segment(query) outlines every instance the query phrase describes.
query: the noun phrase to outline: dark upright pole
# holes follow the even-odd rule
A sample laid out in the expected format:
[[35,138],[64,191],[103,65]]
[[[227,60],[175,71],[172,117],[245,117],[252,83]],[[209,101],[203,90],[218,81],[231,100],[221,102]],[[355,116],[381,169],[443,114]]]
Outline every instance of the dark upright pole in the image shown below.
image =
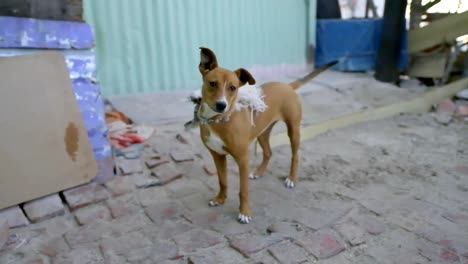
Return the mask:
[[399,62],[403,30],[404,29],[405,13],[407,2],[406,0],[386,0],[385,4],[382,33],[380,44],[377,56],[375,78],[378,80],[383,82],[396,83],[399,78]]

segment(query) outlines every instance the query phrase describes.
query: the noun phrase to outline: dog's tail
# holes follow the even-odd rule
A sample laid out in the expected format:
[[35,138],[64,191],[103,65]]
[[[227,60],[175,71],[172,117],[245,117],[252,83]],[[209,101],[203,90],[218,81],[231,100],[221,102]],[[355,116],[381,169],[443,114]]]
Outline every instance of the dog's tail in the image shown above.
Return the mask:
[[311,80],[317,76],[321,73],[332,67],[338,63],[338,61],[333,61],[315,70],[302,78],[295,81],[289,84],[294,88],[292,89],[296,90],[297,89],[304,84]]

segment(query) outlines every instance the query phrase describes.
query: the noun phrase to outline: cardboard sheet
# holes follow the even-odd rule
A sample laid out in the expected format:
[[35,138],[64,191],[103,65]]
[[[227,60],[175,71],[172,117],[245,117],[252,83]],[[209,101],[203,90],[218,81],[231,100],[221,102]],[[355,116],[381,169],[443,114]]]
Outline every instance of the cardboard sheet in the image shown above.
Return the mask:
[[88,182],[97,175],[97,166],[79,108],[74,95],[68,72],[63,55],[57,52],[43,52],[32,55],[0,58],[0,127],[1,131],[0,144],[0,209],[47,195]]

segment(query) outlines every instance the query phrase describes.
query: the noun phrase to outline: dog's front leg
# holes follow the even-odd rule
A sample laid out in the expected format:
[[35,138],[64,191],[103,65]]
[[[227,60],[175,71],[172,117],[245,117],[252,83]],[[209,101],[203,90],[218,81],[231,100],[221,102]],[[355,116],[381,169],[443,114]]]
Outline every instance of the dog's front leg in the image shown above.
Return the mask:
[[240,184],[240,188],[239,197],[240,203],[238,220],[242,223],[248,223],[252,220],[251,213],[249,203],[249,154],[248,150],[239,153],[239,155],[235,155],[234,158],[237,163],[239,168]]
[[211,150],[210,151],[210,152],[213,158],[217,171],[219,183],[219,187],[220,187],[218,195],[214,197],[209,201],[209,205],[212,206],[217,206],[221,204],[224,204],[225,200],[227,197],[227,164],[226,155],[221,155]]

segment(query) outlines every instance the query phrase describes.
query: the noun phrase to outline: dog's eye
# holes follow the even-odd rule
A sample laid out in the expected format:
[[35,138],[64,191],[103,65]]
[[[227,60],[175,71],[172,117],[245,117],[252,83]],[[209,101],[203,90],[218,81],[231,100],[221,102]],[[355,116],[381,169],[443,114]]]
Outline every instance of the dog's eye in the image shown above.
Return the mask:
[[216,81],[213,81],[209,82],[210,87],[215,88],[216,86]]
[[230,86],[229,90],[230,88],[230,91],[234,92],[236,89],[236,87],[234,86]]

